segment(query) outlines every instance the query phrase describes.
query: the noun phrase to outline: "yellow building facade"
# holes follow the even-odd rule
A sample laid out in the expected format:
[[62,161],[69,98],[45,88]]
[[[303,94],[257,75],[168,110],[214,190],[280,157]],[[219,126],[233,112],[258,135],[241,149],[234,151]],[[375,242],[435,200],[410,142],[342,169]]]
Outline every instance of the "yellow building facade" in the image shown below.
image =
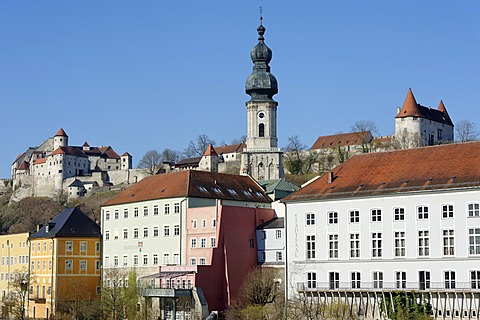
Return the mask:
[[14,282],[18,277],[19,274],[28,275],[29,257],[29,248],[28,241],[29,233],[19,233],[17,234],[0,235],[0,254],[1,258],[0,267],[0,287],[2,306],[2,314],[5,318],[7,311],[5,308],[5,303],[10,296],[15,295],[16,287]]
[[99,299],[100,278],[101,242],[100,227],[77,208],[70,208],[64,210],[40,230],[30,237],[30,271],[29,300],[28,313],[30,317],[47,319],[56,313],[67,312],[72,304],[82,301],[90,301]]

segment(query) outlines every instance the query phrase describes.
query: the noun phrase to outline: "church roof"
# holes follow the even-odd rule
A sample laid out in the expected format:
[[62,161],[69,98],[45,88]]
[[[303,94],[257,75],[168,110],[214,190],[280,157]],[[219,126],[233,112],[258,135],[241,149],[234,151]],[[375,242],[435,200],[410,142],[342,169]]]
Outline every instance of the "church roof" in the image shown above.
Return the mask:
[[209,144],[203,156],[213,156],[218,157],[218,155],[213,146],[211,145],[213,144]]
[[366,140],[366,143],[370,142],[372,136],[369,130],[364,132],[359,132],[341,133],[332,135],[322,136],[318,137],[317,139],[310,149],[315,149],[334,148],[339,146],[343,146],[362,145],[362,138]]
[[449,144],[419,148],[386,152],[355,155],[328,173],[281,200],[283,202],[303,201],[341,198],[375,196],[388,194],[449,189],[453,188],[480,187],[480,142],[472,142],[468,143]]
[[100,226],[92,220],[77,207],[65,209],[51,220],[37,232],[30,236],[29,239],[57,238],[60,237],[92,237],[99,238],[101,237]]
[[67,136],[67,135],[63,129],[64,128],[60,128],[56,134],[54,135],[57,136]]
[[403,105],[396,118],[419,117],[434,121],[439,123],[443,123],[448,125],[453,126],[453,122],[449,116],[444,104],[442,100],[437,110],[432,108],[423,106],[417,103],[411,89],[409,89]]
[[104,203],[103,206],[115,205],[149,200],[182,197],[191,197],[242,201],[268,203],[272,201],[260,186],[249,176],[232,175],[228,174],[207,172],[194,170],[185,170],[178,172],[156,175],[145,178],[131,187],[123,191],[113,198]]

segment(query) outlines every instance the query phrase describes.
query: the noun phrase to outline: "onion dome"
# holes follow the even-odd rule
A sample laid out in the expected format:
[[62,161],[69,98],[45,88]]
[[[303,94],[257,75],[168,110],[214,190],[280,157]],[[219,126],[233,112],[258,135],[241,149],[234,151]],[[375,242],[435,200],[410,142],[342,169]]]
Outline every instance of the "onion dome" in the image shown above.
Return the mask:
[[266,29],[262,24],[263,17],[260,17],[260,25],[257,30],[259,36],[257,45],[252,50],[250,54],[251,59],[254,65],[251,75],[247,78],[246,85],[246,93],[250,95],[252,101],[257,101],[272,100],[273,95],[278,94],[278,86],[277,81],[274,75],[270,73],[270,68],[269,64],[272,58],[272,51],[264,42],[264,34]]

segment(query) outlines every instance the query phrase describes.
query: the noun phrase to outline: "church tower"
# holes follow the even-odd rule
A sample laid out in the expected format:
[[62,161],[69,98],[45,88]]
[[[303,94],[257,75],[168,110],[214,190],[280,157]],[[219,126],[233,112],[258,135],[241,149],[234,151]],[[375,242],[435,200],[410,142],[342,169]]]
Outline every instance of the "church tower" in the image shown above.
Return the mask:
[[264,38],[265,28],[262,23],[262,17],[260,17],[260,25],[257,30],[259,36],[257,45],[253,48],[250,54],[251,59],[254,65],[253,70],[246,82],[246,93],[251,97],[250,101],[246,102],[247,112],[247,136],[246,147],[242,156],[242,174],[246,174],[250,175],[257,180],[266,180],[283,178],[283,174],[282,152],[278,146],[277,131],[277,102],[273,100],[273,95],[278,94],[278,88],[277,81],[274,75],[270,73],[270,68],[269,64],[272,58],[272,51],[264,42]]

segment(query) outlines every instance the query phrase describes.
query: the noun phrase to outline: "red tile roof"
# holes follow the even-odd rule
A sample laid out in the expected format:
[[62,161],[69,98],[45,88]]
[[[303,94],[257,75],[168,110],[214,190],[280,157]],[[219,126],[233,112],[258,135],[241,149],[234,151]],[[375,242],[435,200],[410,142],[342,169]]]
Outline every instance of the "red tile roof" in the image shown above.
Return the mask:
[[362,136],[365,140],[365,138],[371,137],[370,130],[365,132],[360,132],[342,133],[333,135],[323,136],[318,137],[317,139],[310,149],[318,149],[331,148],[335,148],[339,146],[343,146],[362,145]]
[[112,146],[106,146],[104,147],[99,147],[98,149],[101,153],[101,157],[105,157],[113,159],[118,159],[121,157],[110,147]]
[[450,125],[453,126],[453,123],[447,112],[442,100],[437,110],[427,107],[421,105],[417,103],[414,97],[411,89],[409,89],[406,98],[402,107],[396,118],[415,117],[419,117]]
[[388,143],[392,141],[392,137],[390,136],[386,136],[382,137],[376,137],[372,139],[371,143],[373,144],[377,144]]
[[34,165],[42,164],[46,162],[46,158],[40,158],[34,161]]
[[54,135],[57,136],[67,136],[67,135],[63,129],[64,128],[60,128],[59,131]]
[[328,173],[281,200],[286,202],[293,201],[313,200],[349,197],[375,196],[385,194],[444,189],[463,187],[480,187],[480,142],[470,142],[472,143],[451,144],[420,148],[387,152],[356,155],[332,170],[334,180],[328,184]]
[[243,142],[240,143],[231,145],[227,145],[219,146],[215,147],[216,153],[220,155],[222,154],[237,153],[241,153],[246,146],[247,145]]
[[209,144],[204,154],[204,156],[218,156],[217,152],[215,150],[212,145],[213,144]]
[[51,155],[62,154],[73,155],[79,157],[87,157],[87,155],[80,149],[76,147],[68,146],[63,146],[59,147],[50,154]]
[[127,152],[126,152],[121,155],[122,157],[127,156],[132,156]]
[[191,197],[255,202],[268,203],[272,201],[264,191],[253,179],[248,176],[242,176],[219,173],[215,173],[193,170],[185,170],[172,173],[156,175],[148,177],[122,192],[115,197],[104,203],[103,206],[115,205],[142,201],[180,197]]
[[28,162],[24,161],[23,160],[17,168],[17,170],[29,170],[30,165],[29,164]]

